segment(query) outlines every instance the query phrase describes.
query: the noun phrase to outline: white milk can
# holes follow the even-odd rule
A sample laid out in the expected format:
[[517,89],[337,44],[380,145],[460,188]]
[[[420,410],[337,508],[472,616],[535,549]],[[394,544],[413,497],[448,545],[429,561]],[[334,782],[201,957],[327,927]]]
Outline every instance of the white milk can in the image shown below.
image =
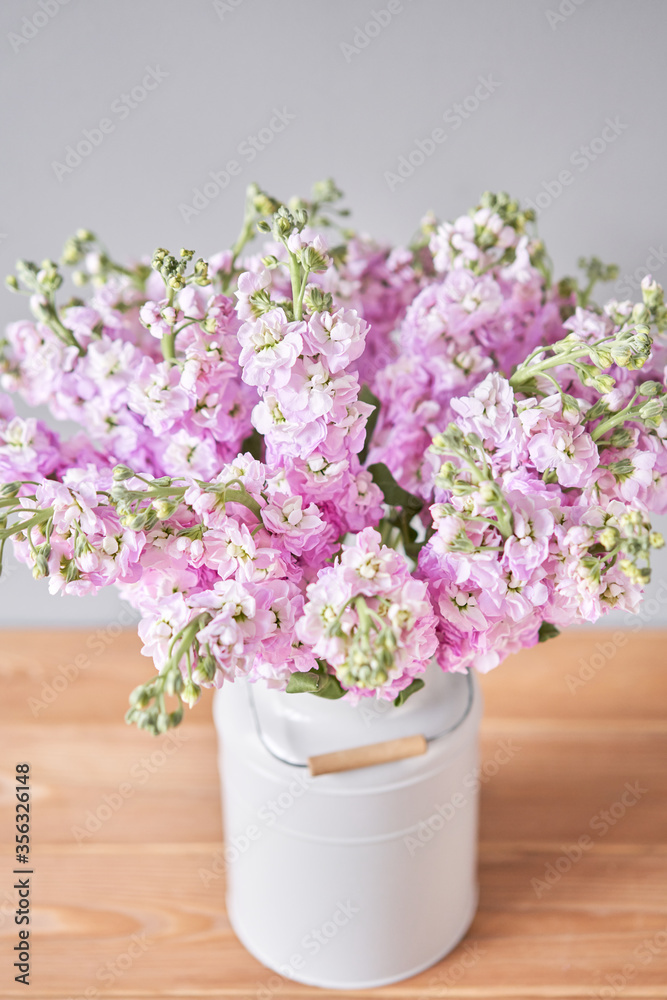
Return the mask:
[[[242,682],[227,684],[214,697],[214,715],[219,737],[229,919],[239,939],[257,959],[284,978],[331,989],[360,989],[380,986],[412,976],[442,958],[458,943],[471,923],[477,904],[478,733],[482,707],[479,691],[473,675],[445,674],[433,663],[425,674],[426,686],[400,707],[363,698],[357,706],[304,694],[289,694]],[[419,734],[427,739],[425,754],[357,769],[311,776],[306,762],[312,756]]]

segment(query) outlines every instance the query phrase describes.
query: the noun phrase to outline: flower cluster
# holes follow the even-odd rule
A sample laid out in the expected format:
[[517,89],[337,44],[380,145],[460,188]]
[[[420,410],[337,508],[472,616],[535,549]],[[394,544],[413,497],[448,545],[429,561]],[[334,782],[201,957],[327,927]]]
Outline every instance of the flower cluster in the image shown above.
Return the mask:
[[[128,720],[156,734],[177,724],[203,691],[240,678],[330,698],[379,698],[400,704],[423,685],[421,675],[434,656],[444,670],[491,669],[511,652],[554,635],[570,623],[595,620],[612,608],[636,611],[650,573],[650,552],[664,544],[649,516],[667,511],[667,397],[665,388],[667,309],[662,288],[648,277],[639,302],[592,303],[593,287],[616,273],[596,259],[580,261],[586,279],[553,281],[545,248],[534,232],[534,216],[504,194],[487,194],[469,214],[441,226],[428,215],[410,247],[384,247],[341,226],[336,186],[326,181],[286,206],[251,184],[237,243],[206,261],[188,250],[157,249],[152,258],[126,266],[112,260],[90,231],[80,230],[66,243],[61,261],[20,262],[8,286],[28,296],[33,319],[9,324],[0,354],[1,388],[80,426],[79,433],[64,439],[39,419],[18,417],[8,396],[0,396],[0,550],[11,539],[16,555],[55,593],[88,594],[113,584],[140,613],[139,635],[158,672],[132,693]],[[88,292],[60,302],[68,270],[74,287]]]
[[360,694],[369,689],[380,691],[382,697],[392,700],[422,672],[437,650],[436,621],[424,582],[413,577],[404,555],[381,543],[381,535],[370,526],[358,534],[354,544],[343,545],[342,554],[333,565],[323,568],[314,582],[307,589],[308,600],[297,628],[298,635],[317,656],[333,666],[340,684],[350,692]]

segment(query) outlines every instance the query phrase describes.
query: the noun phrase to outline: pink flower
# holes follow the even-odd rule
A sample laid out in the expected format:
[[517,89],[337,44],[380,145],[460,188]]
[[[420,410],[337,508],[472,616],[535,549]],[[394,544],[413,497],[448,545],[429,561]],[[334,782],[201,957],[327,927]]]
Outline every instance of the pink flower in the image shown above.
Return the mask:
[[326,312],[313,314],[308,323],[307,335],[313,352],[320,352],[325,358],[330,372],[334,374],[348,368],[351,362],[357,360],[364,350],[365,340],[369,327],[354,310],[341,309],[333,314]]
[[249,384],[264,387],[272,386],[278,388],[286,385],[290,377],[291,369],[302,350],[302,335],[307,328],[304,322],[288,322],[283,309],[276,307],[255,320],[249,320],[242,325],[238,333],[238,338],[242,348],[239,361],[243,369],[243,380]]

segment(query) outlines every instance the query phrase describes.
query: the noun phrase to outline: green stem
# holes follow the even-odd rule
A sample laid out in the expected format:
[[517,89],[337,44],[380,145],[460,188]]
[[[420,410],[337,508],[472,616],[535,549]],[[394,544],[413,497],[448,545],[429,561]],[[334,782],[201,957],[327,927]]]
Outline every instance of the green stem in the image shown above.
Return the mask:
[[[161,340],[161,347],[164,360],[170,363],[175,363],[175,343],[176,331],[172,327],[169,333],[163,336]],[[175,289],[167,284],[167,307],[173,307],[175,293]]]
[[639,394],[635,393],[629,404],[623,409],[613,414],[605,420],[601,422],[591,435],[594,441],[598,441],[601,436],[620,423],[624,422],[626,417],[630,415],[633,405]]

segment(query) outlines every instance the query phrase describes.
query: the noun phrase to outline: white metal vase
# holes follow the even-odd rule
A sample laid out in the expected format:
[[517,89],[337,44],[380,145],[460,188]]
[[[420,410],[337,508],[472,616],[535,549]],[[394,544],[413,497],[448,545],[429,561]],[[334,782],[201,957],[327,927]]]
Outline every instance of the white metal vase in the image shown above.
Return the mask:
[[[217,691],[213,707],[220,745],[228,914],[238,938],[255,957],[281,977],[331,989],[364,989],[395,982],[420,972],[444,956],[461,940],[477,910],[478,734],[482,700],[473,676],[442,673],[434,663],[425,674],[426,686],[400,707],[366,698],[357,706],[304,694],[289,694],[239,682]],[[312,777],[305,763],[310,756],[422,733],[429,743],[425,754],[375,766]]]

